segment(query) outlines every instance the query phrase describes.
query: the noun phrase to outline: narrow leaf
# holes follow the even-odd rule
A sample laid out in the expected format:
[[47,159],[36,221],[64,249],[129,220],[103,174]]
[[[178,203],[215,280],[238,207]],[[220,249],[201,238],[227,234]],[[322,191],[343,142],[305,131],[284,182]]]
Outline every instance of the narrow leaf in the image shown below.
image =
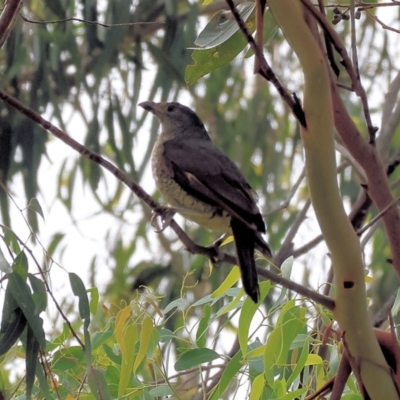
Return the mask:
[[23,312],[34,334],[40,345],[44,350],[45,346],[45,337],[43,329],[43,323],[42,319],[35,314],[35,306],[34,301],[32,295],[28,286],[21,276],[17,273],[14,272],[8,275],[9,279],[9,286],[12,293],[16,302]]
[[[199,35],[195,41],[195,45],[205,49],[209,49],[217,46],[225,42],[239,30],[239,27],[230,11],[220,11],[214,15]],[[245,2],[236,7],[243,21],[247,20],[255,8],[255,2]]]
[[10,265],[7,261],[0,247],[0,271],[4,272],[5,273],[12,273],[12,269]]
[[221,284],[211,295],[212,298],[216,298],[222,295],[236,283],[240,278],[240,270],[238,266],[234,266],[228,275]]
[[233,379],[239,371],[242,366],[242,353],[240,350],[228,363],[223,373],[222,374],[218,384],[217,385],[208,400],[217,400],[221,398],[223,394],[230,385]]
[[32,211],[41,216],[43,220],[45,220],[41,205],[40,205],[39,201],[35,198],[31,198],[27,207],[28,210]]
[[242,308],[239,320],[239,328],[238,337],[241,350],[244,355],[247,353],[247,347],[250,325],[254,315],[257,310],[259,306],[263,301],[267,295],[271,287],[271,281],[265,281],[260,283],[260,301],[256,304],[249,298],[246,299]]
[[113,400],[110,393],[109,388],[104,375],[104,371],[97,368],[91,368],[88,377],[88,382],[91,392],[96,400]]
[[139,366],[145,357],[149,346],[152,335],[153,327],[153,322],[152,318],[147,316],[143,319],[142,328],[140,336],[140,341],[139,350],[134,362],[133,373],[137,372]]
[[42,312],[46,310],[47,304],[47,294],[45,286],[43,282],[35,276],[31,274],[28,274],[29,281],[33,290],[33,296],[32,296],[35,302],[35,314],[39,315]]
[[198,329],[196,333],[196,343],[199,348],[201,348],[205,347],[206,343],[207,337],[206,333],[209,327],[209,322],[211,314],[211,306],[208,304],[206,304],[203,311],[203,315],[199,323]]
[[137,324],[129,324],[124,330],[123,335],[124,347],[124,351],[122,354],[121,373],[119,385],[118,390],[118,397],[124,396],[129,383],[129,381],[132,375],[134,359],[135,355],[135,347],[137,336]]
[[221,357],[215,351],[205,348],[200,349],[193,349],[186,352],[179,358],[175,365],[175,371],[182,371],[214,360]]
[[27,321],[21,309],[19,307],[13,311],[14,317],[11,321],[7,321],[4,325],[4,329],[0,337],[0,356],[6,353],[14,344],[20,337],[26,326]]
[[28,325],[26,344],[26,395],[27,399],[31,399],[32,390],[34,382],[38,355],[40,346],[31,328]]

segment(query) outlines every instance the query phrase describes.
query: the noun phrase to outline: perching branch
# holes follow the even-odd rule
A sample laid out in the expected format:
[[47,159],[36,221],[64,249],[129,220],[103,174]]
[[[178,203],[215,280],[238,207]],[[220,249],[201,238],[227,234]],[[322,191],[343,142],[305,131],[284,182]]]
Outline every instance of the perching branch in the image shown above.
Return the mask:
[[[107,170],[123,183],[155,212],[162,215],[165,211],[165,207],[163,207],[144,191],[141,186],[128,177],[125,172],[119,169],[110,162],[73,139],[60,129],[55,126],[15,98],[9,95],[4,91],[0,89],[0,98],[52,134],[83,156]],[[276,283],[307,297],[331,310],[335,307],[333,300],[316,292],[294,282],[290,281],[275,273],[261,268],[256,268],[259,274]],[[217,255],[213,248],[199,246],[193,242],[175,221],[172,218],[169,225],[190,253],[204,255],[213,261],[217,257],[219,262],[226,262],[237,265],[236,257],[224,253]]]

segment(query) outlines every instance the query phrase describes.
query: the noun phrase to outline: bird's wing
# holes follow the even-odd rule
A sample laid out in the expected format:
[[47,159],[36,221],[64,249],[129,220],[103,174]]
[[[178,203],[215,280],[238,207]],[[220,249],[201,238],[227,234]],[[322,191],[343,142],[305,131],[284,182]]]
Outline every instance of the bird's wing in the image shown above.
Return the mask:
[[200,140],[187,141],[172,139],[164,143],[164,154],[173,171],[175,180],[190,194],[206,203],[220,207],[226,210],[234,217],[240,220],[250,227],[261,232],[265,232],[265,226],[253,197],[251,188],[236,165],[224,154],[210,143]]

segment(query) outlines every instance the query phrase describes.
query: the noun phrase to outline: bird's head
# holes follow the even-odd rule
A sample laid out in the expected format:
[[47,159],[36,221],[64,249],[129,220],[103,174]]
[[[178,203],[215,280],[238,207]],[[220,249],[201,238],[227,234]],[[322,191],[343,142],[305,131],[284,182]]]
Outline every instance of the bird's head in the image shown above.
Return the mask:
[[163,134],[172,137],[180,137],[185,138],[188,134],[192,137],[196,137],[199,139],[209,139],[209,137],[203,123],[194,111],[187,107],[177,102],[164,102],[158,103],[150,101],[139,103],[138,105],[155,115],[161,123]]

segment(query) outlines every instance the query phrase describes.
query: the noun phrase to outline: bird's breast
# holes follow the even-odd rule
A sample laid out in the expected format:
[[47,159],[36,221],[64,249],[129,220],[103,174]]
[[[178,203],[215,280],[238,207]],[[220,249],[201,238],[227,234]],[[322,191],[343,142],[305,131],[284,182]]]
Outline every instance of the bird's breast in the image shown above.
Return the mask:
[[219,208],[203,202],[186,192],[173,178],[173,173],[164,156],[162,142],[157,141],[153,149],[151,161],[153,175],[157,186],[166,202],[186,218],[197,223],[202,226],[213,231],[224,233],[230,231],[230,216],[226,211]]

